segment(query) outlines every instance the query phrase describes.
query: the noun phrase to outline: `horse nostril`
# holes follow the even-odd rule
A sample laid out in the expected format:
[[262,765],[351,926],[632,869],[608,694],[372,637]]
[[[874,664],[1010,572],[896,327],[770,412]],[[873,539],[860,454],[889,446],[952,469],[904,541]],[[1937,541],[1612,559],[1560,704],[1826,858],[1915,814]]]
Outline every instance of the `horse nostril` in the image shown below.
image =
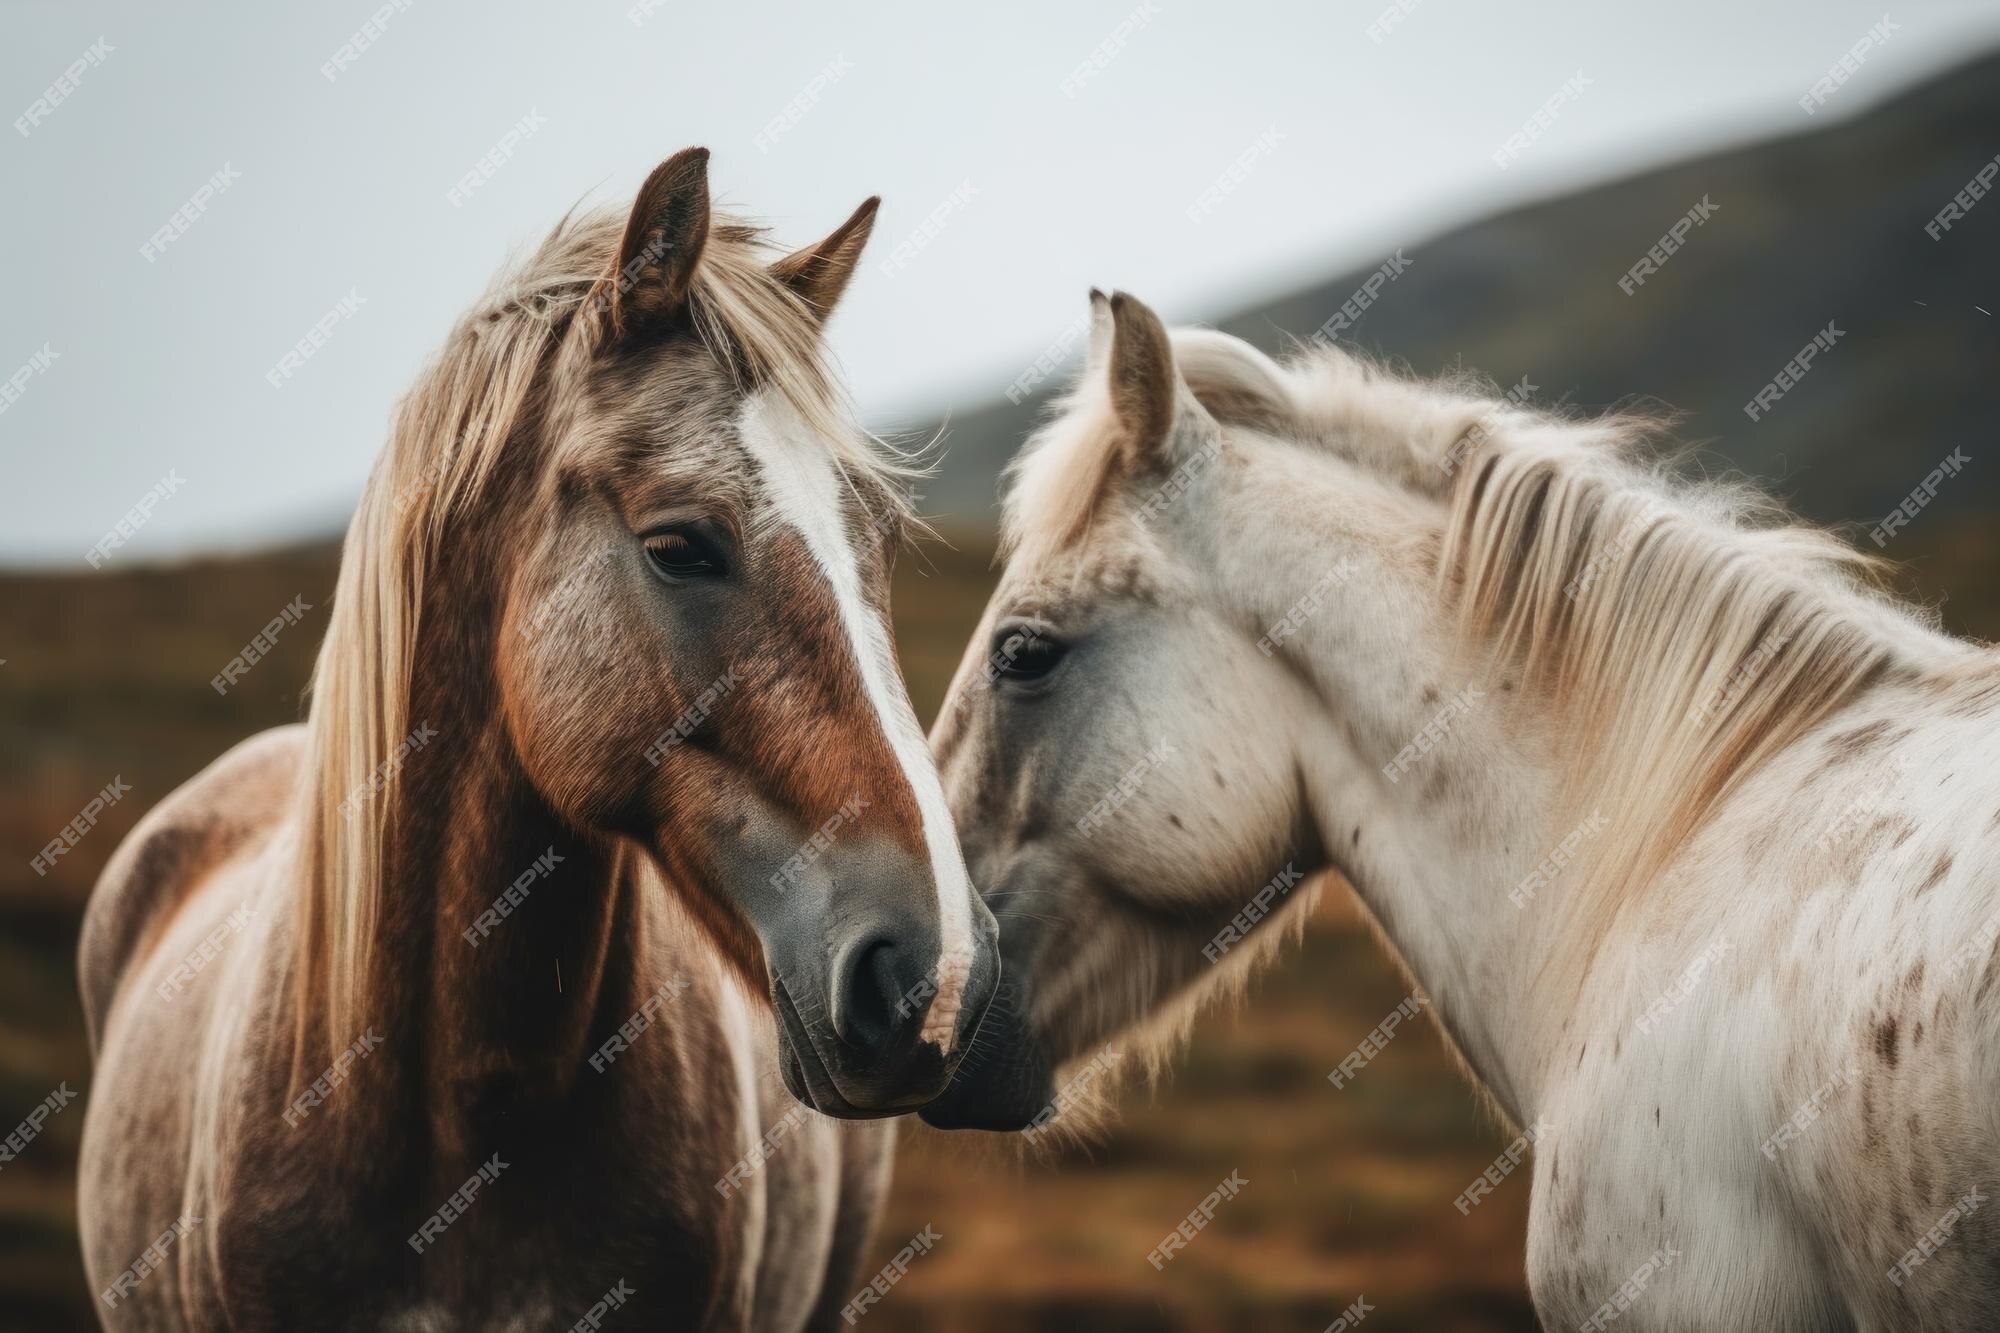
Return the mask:
[[909,951],[885,935],[868,940],[850,953],[847,974],[841,981],[834,1016],[834,1028],[844,1041],[861,1048],[884,1048],[897,1042],[913,1028],[922,1011],[920,997],[913,995],[918,977],[909,964]]

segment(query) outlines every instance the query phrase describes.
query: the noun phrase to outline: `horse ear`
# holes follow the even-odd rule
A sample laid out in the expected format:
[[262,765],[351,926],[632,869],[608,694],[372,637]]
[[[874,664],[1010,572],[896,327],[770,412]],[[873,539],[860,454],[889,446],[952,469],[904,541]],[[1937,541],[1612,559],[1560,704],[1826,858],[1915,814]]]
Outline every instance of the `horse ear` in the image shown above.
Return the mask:
[[1113,322],[1109,297],[1093,286],[1090,290],[1089,334],[1086,348],[1085,369],[1086,375],[1100,375],[1106,373],[1113,336]]
[[639,190],[622,239],[615,272],[610,276],[611,326],[621,334],[678,310],[687,300],[709,231],[710,205],[707,177],[708,149],[693,146],[676,153],[657,166]]
[[880,202],[879,196],[866,199],[848,220],[821,241],[782,258],[772,265],[771,273],[798,294],[822,321],[831,315],[856,268],[863,249],[870,236]]
[[1134,462],[1160,448],[1166,441],[1173,424],[1178,380],[1168,333],[1156,314],[1136,298],[1119,291],[1109,299],[1111,332],[1107,371],[1110,403],[1123,432],[1125,444]]

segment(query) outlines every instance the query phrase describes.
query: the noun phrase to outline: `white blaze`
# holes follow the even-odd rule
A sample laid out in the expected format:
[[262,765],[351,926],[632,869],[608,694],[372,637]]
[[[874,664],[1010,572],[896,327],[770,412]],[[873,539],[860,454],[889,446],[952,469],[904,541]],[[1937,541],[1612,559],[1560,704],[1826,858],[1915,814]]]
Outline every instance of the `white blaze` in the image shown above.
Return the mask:
[[972,965],[971,888],[934,761],[901,679],[888,627],[864,599],[859,570],[845,525],[844,483],[825,445],[816,439],[782,398],[765,390],[748,398],[740,422],[742,439],[762,470],[773,510],[799,534],[830,586],[868,698],[918,805],[939,905],[940,945],[935,991],[926,1016],[922,1039],[951,1051],[964,987]]

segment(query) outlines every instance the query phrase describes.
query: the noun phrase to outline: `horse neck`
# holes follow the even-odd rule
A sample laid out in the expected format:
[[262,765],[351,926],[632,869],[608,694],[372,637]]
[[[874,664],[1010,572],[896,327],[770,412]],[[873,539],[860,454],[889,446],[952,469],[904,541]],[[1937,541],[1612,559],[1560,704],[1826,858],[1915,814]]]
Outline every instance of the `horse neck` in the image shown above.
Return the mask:
[[605,1013],[629,1014],[644,938],[633,855],[609,840],[578,835],[538,794],[512,749],[491,675],[492,640],[475,595],[462,594],[439,600],[453,607],[451,623],[430,619],[415,652],[409,718],[432,726],[438,738],[412,754],[396,786],[387,842],[377,955],[381,990],[373,1011],[384,1016],[390,1041],[405,1043],[422,1075],[421,1098],[438,1147],[471,1150],[489,1118],[553,1111],[576,1082]]
[[1506,686],[1481,679],[1456,651],[1420,554],[1426,543],[1407,525],[1430,521],[1384,494],[1388,515],[1377,536],[1362,526],[1330,526],[1328,515],[1358,515],[1376,507],[1356,498],[1352,471],[1288,448],[1284,455],[1256,456],[1231,503],[1240,507],[1227,539],[1233,550],[1217,561],[1239,621],[1260,635],[1289,615],[1300,625],[1275,651],[1304,679],[1318,712],[1297,727],[1306,804],[1331,862],[1353,885],[1468,1064],[1517,1124],[1531,1121],[1550,1034],[1531,990],[1543,939],[1562,911],[1563,882],[1537,883],[1533,873],[1567,836],[1556,813],[1558,774],[1551,757],[1528,752],[1518,738],[1550,734],[1522,718]]

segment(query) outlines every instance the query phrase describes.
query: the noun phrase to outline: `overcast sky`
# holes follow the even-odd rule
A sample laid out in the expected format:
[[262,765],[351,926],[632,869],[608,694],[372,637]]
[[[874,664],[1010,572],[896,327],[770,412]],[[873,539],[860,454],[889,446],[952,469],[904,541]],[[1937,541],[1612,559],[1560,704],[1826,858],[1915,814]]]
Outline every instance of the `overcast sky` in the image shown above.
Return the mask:
[[[816,239],[872,192],[886,197],[870,255],[834,326],[834,341],[871,426],[903,429],[994,396],[1079,316],[1090,284],[1135,290],[1172,321],[1195,320],[1389,251],[1506,204],[1722,144],[1846,114],[2000,38],[2000,5],[1929,3],[1883,9],[1841,0],[1772,4],[1694,0],[1671,7],[1560,0],[1508,7],[1476,0],[1062,3],[1031,19],[1017,5],[568,3],[338,0],[237,6],[229,17],[158,4],[0,4],[0,405],[0,562],[74,565],[161,480],[173,477],[117,563],[329,533],[343,522],[384,435],[392,402],[505,256],[537,239],[576,200],[623,201],[658,159],[687,144],[707,144],[720,200],[766,219],[790,245]],[[1813,117],[1798,101],[1873,29],[1881,35]],[[1493,157],[1568,85],[1572,90],[1503,170]],[[282,359],[324,322],[323,344],[287,366]]]

